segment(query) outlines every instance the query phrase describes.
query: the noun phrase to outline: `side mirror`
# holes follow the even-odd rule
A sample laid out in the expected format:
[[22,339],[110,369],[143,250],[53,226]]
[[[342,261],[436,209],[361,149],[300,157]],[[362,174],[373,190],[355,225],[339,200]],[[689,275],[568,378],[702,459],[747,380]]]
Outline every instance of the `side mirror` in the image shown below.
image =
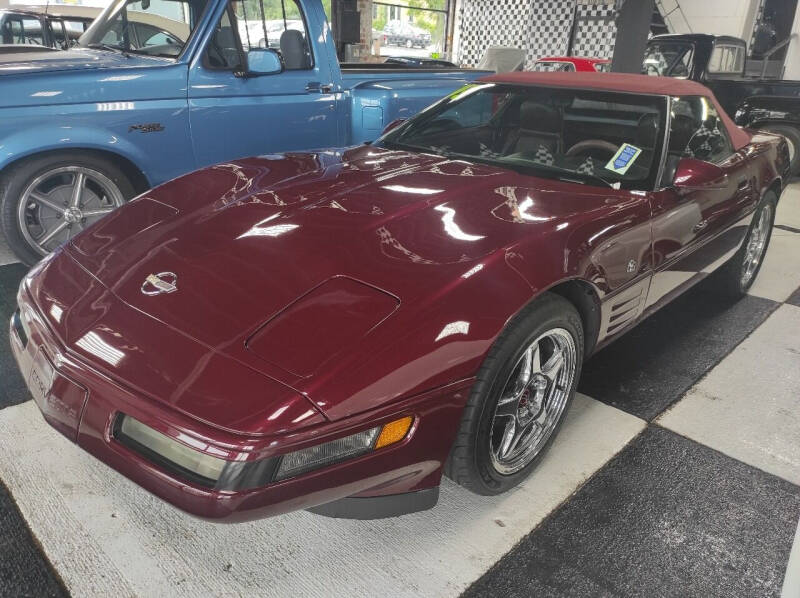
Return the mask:
[[397,118],[387,124],[383,130],[381,135],[384,135],[397,127],[405,122],[408,118]]
[[723,170],[718,166],[712,163],[692,158],[681,158],[676,167],[673,182],[673,186],[680,191],[696,191],[722,189],[726,188],[727,184],[727,176]]
[[275,50],[266,48],[251,48],[245,55],[245,68],[242,76],[247,77],[279,74],[285,69],[281,58]]

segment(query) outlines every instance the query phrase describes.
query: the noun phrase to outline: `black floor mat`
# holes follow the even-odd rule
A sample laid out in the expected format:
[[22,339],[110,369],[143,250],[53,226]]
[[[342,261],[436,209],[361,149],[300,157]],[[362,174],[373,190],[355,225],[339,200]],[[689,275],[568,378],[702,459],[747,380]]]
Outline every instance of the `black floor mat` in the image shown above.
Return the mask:
[[779,597],[800,509],[800,488],[659,427],[651,426],[597,473],[591,480],[466,591],[465,596],[543,597],[547,596],[704,597]]
[[735,302],[717,294],[710,279],[701,283],[660,310],[626,334],[596,354],[584,364],[579,390],[589,396],[649,421],[656,417],[676,401],[693,385],[767,318],[780,305],[773,301],[749,295]]

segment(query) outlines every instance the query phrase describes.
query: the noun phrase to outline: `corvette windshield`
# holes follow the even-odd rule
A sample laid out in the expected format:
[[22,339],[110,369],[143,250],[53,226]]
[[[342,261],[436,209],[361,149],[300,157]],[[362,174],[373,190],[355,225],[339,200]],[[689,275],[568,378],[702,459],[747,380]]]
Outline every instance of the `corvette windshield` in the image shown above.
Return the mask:
[[81,46],[111,51],[177,58],[194,30],[208,0],[116,0],[109,5],[92,23],[78,41]]
[[464,87],[380,139],[377,144],[388,148],[407,149],[495,165],[544,177],[622,188],[649,189],[654,184],[663,142],[666,101],[665,97],[599,91],[491,84],[477,84]]

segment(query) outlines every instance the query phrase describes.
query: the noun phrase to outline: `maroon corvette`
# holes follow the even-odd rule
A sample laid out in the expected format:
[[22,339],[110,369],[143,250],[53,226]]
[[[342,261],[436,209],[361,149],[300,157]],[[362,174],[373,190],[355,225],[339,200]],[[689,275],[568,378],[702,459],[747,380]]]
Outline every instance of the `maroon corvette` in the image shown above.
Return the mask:
[[632,75],[565,73],[516,73],[491,77],[464,88],[389,131],[374,144],[337,151],[257,157],[207,168],[153,189],[79,235],[33,269],[21,285],[10,331],[14,354],[45,420],[79,446],[164,500],[200,517],[238,521],[304,509],[333,516],[376,517],[401,514],[434,506],[443,473],[480,495],[502,493],[530,475],[556,434],[572,399],[584,359],[709,274],[728,292],[742,295],[752,284],[765,253],[789,161],[783,138],[736,128],[707,89],[697,83]]

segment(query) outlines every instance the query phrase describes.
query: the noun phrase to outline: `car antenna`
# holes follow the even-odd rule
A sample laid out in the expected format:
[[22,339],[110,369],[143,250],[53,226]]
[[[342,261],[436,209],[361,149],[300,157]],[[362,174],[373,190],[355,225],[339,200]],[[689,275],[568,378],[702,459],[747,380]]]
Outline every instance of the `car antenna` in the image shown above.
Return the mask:
[[46,16],[48,15],[49,5],[49,0],[47,0],[45,8],[44,15]]

